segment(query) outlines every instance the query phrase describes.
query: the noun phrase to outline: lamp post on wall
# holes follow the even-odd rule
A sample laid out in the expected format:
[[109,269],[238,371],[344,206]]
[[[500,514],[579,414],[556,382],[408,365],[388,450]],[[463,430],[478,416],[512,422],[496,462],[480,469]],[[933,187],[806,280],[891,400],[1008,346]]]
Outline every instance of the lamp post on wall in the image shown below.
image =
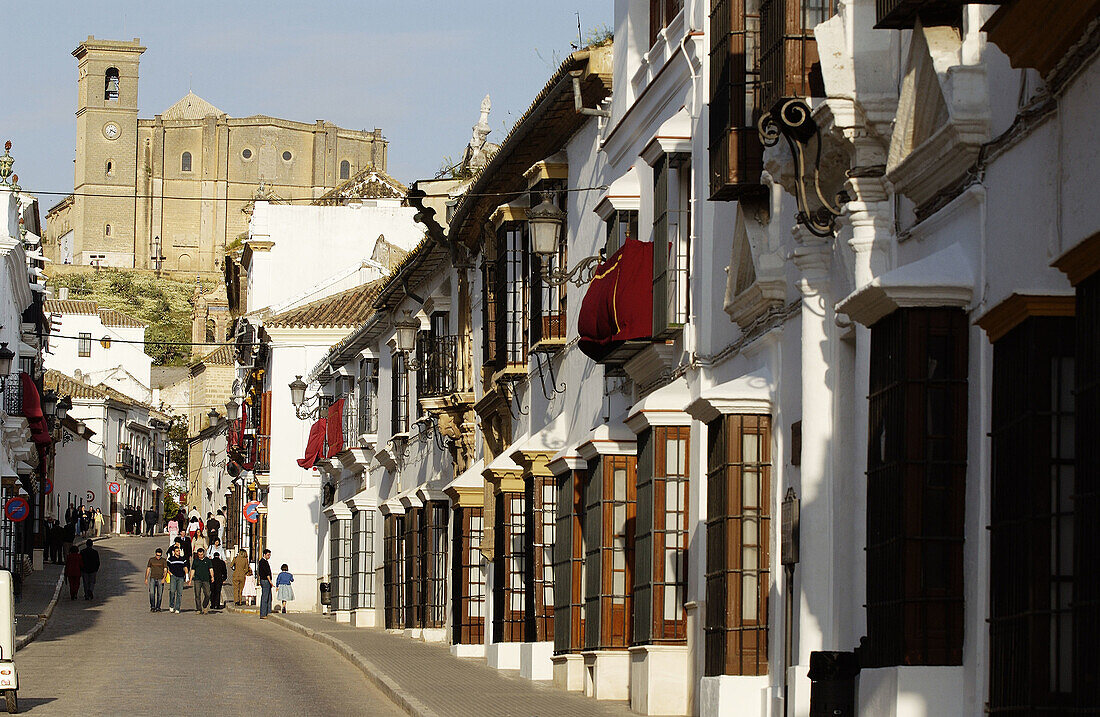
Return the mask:
[[407,311],[404,319],[399,320],[394,323],[395,331],[395,342],[397,351],[403,355],[406,367],[412,371],[417,371],[422,367],[422,363],[415,355],[416,338],[421,326],[420,322]]
[[306,398],[307,385],[302,379],[302,375],[296,375],[295,380],[290,383],[289,387],[291,395],[291,401],[294,408],[296,417],[300,420],[312,420],[315,416],[320,404],[319,398],[319,394]]
[[602,254],[583,258],[570,270],[554,267],[550,268],[550,259],[558,255],[558,248],[566,215],[552,199],[552,195],[548,193],[543,195],[543,201],[526,212],[532,251],[542,259],[542,267],[541,280],[549,286],[561,286],[570,282],[579,287],[591,281],[599,265],[603,260]]

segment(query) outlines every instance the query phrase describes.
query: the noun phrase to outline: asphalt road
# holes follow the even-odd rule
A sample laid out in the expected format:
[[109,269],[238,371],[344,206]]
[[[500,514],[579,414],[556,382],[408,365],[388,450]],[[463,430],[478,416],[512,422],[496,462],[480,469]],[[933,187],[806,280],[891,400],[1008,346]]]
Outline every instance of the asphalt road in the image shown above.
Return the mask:
[[166,592],[163,613],[150,613],[144,578],[145,564],[155,547],[167,545],[167,538],[114,537],[96,544],[102,559],[95,599],[69,601],[67,585],[46,628],[34,643],[17,653],[19,712],[34,715],[161,715],[169,714],[356,715],[400,715],[405,714],[353,667],[332,649],[258,617],[224,612],[201,615],[194,611],[193,591],[186,589],[181,614],[168,613]]

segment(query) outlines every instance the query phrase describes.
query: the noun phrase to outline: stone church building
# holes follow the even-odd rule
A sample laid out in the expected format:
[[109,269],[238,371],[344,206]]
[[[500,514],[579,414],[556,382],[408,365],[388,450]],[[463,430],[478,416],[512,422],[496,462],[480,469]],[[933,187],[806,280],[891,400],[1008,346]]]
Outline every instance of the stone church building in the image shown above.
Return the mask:
[[153,119],[138,118],[138,65],[145,48],[138,41],[101,40],[90,36],[73,51],[78,67],[78,94],[74,192],[47,212],[46,254],[54,263],[207,272],[221,270],[225,247],[247,231],[250,210],[256,199],[308,202],[317,199],[367,167],[386,170],[387,144],[380,129],[369,131],[345,130],[321,119],[311,124],[258,115],[236,119],[191,92]]

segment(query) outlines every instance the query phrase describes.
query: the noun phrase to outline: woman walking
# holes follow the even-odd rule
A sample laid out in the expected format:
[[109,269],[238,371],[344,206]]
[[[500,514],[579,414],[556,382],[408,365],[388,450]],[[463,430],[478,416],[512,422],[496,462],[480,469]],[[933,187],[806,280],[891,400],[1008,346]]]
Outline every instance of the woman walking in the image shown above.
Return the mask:
[[103,530],[104,518],[100,508],[96,507],[93,518],[93,524],[96,538],[101,537]]
[[69,552],[66,559],[64,574],[69,583],[70,593],[70,599],[76,600],[78,589],[80,584],[83,565],[82,559],[77,547],[74,545],[69,548]]
[[276,579],[276,599],[281,601],[281,612],[285,614],[287,602],[295,600],[292,585],[294,578],[289,571],[287,564],[281,564],[281,571]]

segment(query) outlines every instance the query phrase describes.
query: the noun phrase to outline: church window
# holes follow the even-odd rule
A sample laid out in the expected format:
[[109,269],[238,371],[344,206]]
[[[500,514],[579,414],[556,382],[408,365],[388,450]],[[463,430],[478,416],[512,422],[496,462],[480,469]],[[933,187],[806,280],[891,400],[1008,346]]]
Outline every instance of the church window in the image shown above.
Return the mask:
[[282,153],[282,157],[284,161],[289,161],[292,159],[292,155],[290,151],[285,151]]
[[110,176],[112,175],[113,165],[111,161],[107,161],[106,163],[105,172],[106,176]]
[[183,152],[181,159],[181,172],[192,172],[192,156],[190,152]]
[[246,148],[242,150],[242,158],[246,160],[251,159],[252,155],[252,150]]
[[119,98],[119,69],[110,66],[105,73],[105,84],[104,99],[110,101],[117,101]]
[[347,159],[340,162],[340,179],[345,180],[350,178],[350,163]]
[[104,235],[106,236],[110,236],[111,234],[111,226],[110,224],[106,224],[104,230]]

